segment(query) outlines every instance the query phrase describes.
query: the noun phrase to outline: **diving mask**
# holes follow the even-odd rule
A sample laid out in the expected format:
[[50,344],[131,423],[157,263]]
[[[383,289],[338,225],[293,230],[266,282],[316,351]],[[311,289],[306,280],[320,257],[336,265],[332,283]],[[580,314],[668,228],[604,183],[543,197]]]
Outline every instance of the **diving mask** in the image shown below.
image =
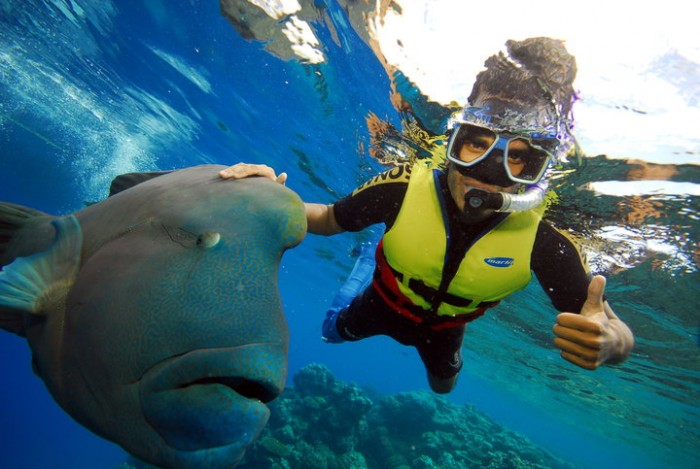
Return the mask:
[[551,134],[534,131],[513,132],[505,131],[496,131],[484,126],[463,122],[457,125],[449,139],[447,150],[447,159],[454,164],[456,170],[465,175],[471,176],[473,172],[471,168],[483,161],[488,157],[495,158],[490,164],[502,164],[509,180],[515,183],[534,184],[541,180],[551,160],[555,157],[560,141]]

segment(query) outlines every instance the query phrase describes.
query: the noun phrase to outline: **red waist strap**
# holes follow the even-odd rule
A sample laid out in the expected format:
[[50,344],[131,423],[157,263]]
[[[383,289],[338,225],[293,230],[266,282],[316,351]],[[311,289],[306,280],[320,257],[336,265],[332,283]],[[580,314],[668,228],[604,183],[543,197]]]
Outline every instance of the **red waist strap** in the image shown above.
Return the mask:
[[383,240],[379,242],[375,255],[376,267],[373,282],[373,286],[385,302],[398,313],[414,322],[428,325],[434,330],[440,330],[461,326],[483,315],[489,307],[481,307],[471,313],[457,316],[441,316],[424,309],[412,303],[410,299],[400,291],[394,271],[388,263],[383,253]]

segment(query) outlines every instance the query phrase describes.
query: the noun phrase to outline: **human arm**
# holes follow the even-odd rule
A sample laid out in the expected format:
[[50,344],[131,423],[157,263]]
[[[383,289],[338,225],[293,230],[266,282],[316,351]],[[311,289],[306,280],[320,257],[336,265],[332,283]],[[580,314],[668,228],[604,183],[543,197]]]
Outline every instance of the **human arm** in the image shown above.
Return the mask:
[[334,214],[334,206],[315,203],[305,203],[305,207],[307,220],[308,230],[311,233],[321,235],[328,236],[340,233],[346,231],[338,224]]
[[[376,223],[385,223],[390,228],[398,213],[405,193],[410,175],[410,165],[400,165],[377,175],[356,189],[350,194],[331,205],[312,203],[305,203],[308,228],[310,233],[328,236],[346,231],[356,232]],[[283,184],[287,178],[286,173],[276,174],[273,168],[266,165],[239,163],[221,171],[220,176],[225,179],[238,179],[256,176],[264,177]]]
[[545,222],[541,222],[533,249],[532,268],[545,292],[549,295],[555,307],[561,312],[554,327],[555,338],[554,343],[560,350],[563,358],[585,369],[595,369],[604,363],[614,364],[624,361],[630,353],[634,343],[633,335],[629,328],[614,312],[604,296],[605,278],[601,276],[591,277],[588,271],[587,264],[574,240],[564,232],[558,230]]
[[591,281],[588,288],[588,296],[579,313],[565,312],[559,314],[553,329],[555,336],[554,343],[561,351],[561,356],[568,361],[582,368],[593,370],[605,363],[614,364],[623,362],[629,355],[634,345],[634,337],[628,326],[618,318],[604,297],[606,278],[597,274]]

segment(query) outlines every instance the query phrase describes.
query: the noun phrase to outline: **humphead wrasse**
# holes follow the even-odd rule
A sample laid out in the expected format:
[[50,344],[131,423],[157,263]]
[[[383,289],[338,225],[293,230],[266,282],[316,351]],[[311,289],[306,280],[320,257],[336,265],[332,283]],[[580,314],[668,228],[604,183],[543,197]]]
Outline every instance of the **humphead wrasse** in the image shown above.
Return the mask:
[[283,251],[298,244],[307,232],[303,201],[288,188],[266,179],[222,180],[218,175],[219,166],[199,166],[169,173],[140,183],[71,215],[56,217],[13,204],[0,204],[0,314],[0,327],[27,338],[32,353],[34,371],[42,378],[55,400],[76,420],[100,436],[117,443],[139,459],[163,467],[234,467],[265,425],[270,414],[266,404],[280,394],[286,379],[289,335],[278,290],[278,269]]

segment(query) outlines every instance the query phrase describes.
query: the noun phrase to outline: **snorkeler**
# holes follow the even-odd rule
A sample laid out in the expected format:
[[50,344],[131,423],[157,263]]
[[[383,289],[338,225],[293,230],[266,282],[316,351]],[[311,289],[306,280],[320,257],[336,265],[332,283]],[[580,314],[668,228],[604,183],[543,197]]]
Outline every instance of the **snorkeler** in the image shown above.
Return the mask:
[[[434,169],[423,163],[404,164],[380,174],[331,205],[306,203],[309,232],[322,235],[361,230],[381,222],[387,226],[375,252],[376,266],[371,283],[348,304],[334,305],[328,312],[322,328],[324,341],[335,343],[360,340],[375,335],[387,335],[405,345],[415,346],[426,368],[430,387],[439,394],[452,391],[462,366],[461,348],[466,324],[479,317],[509,295],[527,286],[534,274],[558,311],[554,342],[563,358],[582,368],[593,370],[604,364],[620,363],[628,357],[635,341],[629,327],[617,317],[604,297],[605,277],[592,277],[576,245],[569,237],[543,220],[548,166],[569,151],[572,145],[575,61],[560,41],[544,37],[507,42],[507,54],[501,52],[485,61],[486,69],[478,74],[467,105],[451,122],[444,166]],[[278,175],[268,166],[239,163],[221,172],[222,178],[266,177],[284,184],[286,173]]]

